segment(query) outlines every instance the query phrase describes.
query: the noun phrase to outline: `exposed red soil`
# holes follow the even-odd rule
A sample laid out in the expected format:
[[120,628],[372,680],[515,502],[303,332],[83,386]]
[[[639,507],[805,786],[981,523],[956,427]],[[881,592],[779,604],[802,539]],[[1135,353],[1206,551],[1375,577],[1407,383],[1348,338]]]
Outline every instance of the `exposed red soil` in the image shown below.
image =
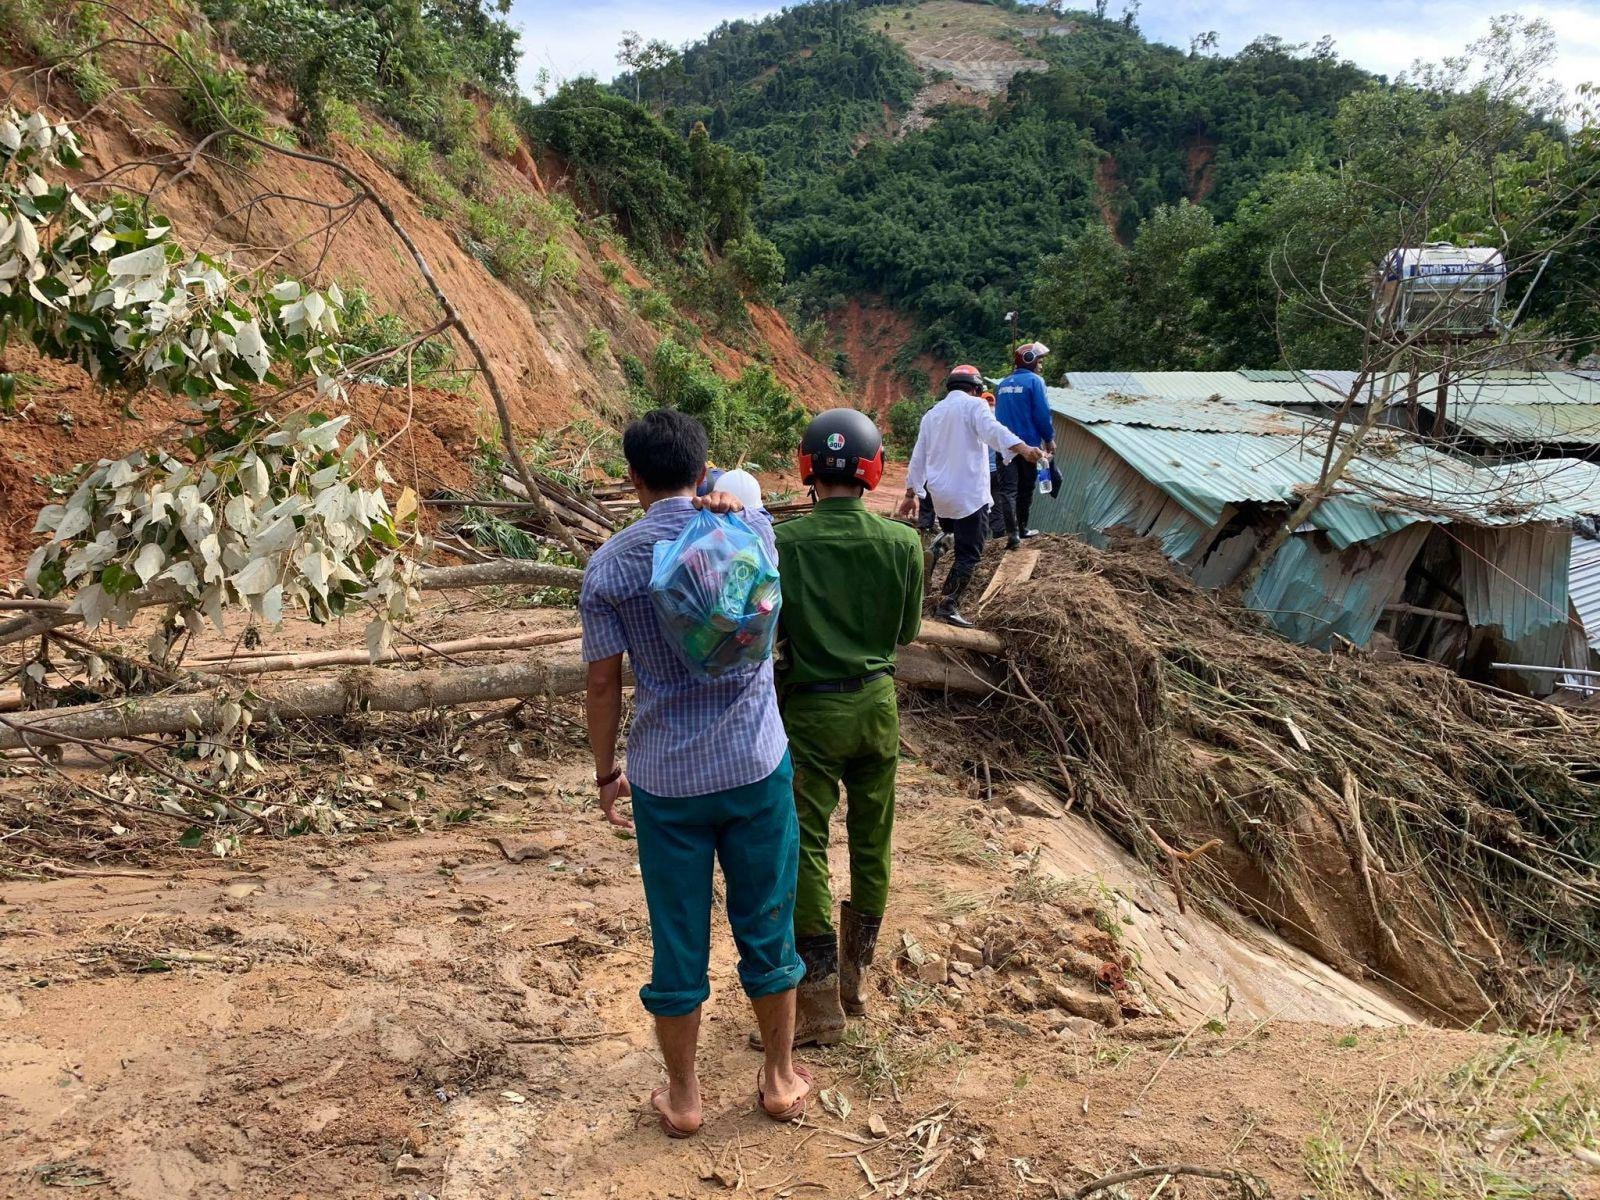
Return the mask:
[[[912,318],[889,307],[881,301],[853,299],[830,316],[830,324],[848,359],[850,377],[856,388],[858,402],[868,411],[882,418],[892,405],[916,390],[915,383],[898,374],[893,363],[897,355],[915,336],[916,326]],[[914,359],[913,368],[925,378],[927,387],[930,391],[947,367],[931,355],[923,354]]]
[[[0,578],[17,572],[37,541],[31,532],[39,509],[51,499],[46,479],[107,458],[117,458],[142,445],[173,445],[185,432],[185,423],[196,419],[196,411],[185,400],[152,390],[126,401],[97,386],[76,366],[39,358],[29,350],[10,349],[7,364],[24,376],[14,419],[0,421]],[[442,487],[460,489],[470,483],[470,462],[479,433],[488,429],[472,398],[452,392],[416,387],[409,399],[404,389],[361,386],[354,390],[349,407],[361,425],[384,440],[400,435],[384,452],[384,461],[394,478],[423,496]]]
[[1186,148],[1185,166],[1188,198],[1195,203],[1203,202],[1215,188],[1214,165],[1217,143],[1206,134],[1196,134]]
[[1094,177],[1095,198],[1104,226],[1119,245],[1126,245],[1115,200],[1122,188],[1118,172],[1118,164],[1114,155],[1106,154],[1096,165]]
[[[618,355],[648,357],[662,336],[608,282],[600,266],[608,261],[634,291],[652,286],[618,243],[583,237],[579,228],[558,234],[579,265],[572,290],[555,287],[531,302],[496,277],[464,246],[460,232],[432,215],[404,183],[359,147],[336,135],[327,151],[360,174],[395,213],[476,336],[508,394],[514,420],[524,441],[582,419],[613,425],[631,411]],[[417,330],[437,323],[439,312],[401,242],[370,204],[355,209],[329,239],[319,232],[327,216],[317,204],[342,202],[349,192],[332,168],[277,156],[250,169],[202,159],[158,200],[185,245],[253,263],[281,250],[271,269],[317,283],[364,288],[378,312],[394,312]],[[187,407],[165,395],[140,396],[131,406],[138,419],[121,416],[122,405],[69,365],[44,363],[13,345],[9,364],[40,381],[23,387],[19,417],[0,426],[0,570],[13,570],[29,553],[34,515],[48,497],[36,479],[127,452],[149,437],[176,430]],[[477,385],[469,395],[418,390],[412,428],[386,457],[394,476],[460,485],[476,436],[495,429],[485,390]],[[840,379],[804,352],[782,315],[768,306],[750,306],[748,330],[726,338],[706,334],[699,346],[730,379],[752,362],[763,361],[812,410],[844,403]],[[181,147],[180,124],[167,91],[148,89],[127,92],[77,129],[85,159],[80,180]],[[484,195],[568,188],[569,171],[560,159],[519,148],[509,163],[487,155]],[[359,388],[355,410],[379,415],[378,433],[398,429],[395,394]],[[276,125],[288,126],[289,96],[258,80]],[[607,333],[612,352],[590,357],[583,350],[595,329]],[[139,64],[111,62],[115,70],[131,79]],[[61,113],[65,94],[59,87],[51,98],[52,111]],[[284,197],[250,204],[267,189]],[[37,103],[23,83],[17,102]]]

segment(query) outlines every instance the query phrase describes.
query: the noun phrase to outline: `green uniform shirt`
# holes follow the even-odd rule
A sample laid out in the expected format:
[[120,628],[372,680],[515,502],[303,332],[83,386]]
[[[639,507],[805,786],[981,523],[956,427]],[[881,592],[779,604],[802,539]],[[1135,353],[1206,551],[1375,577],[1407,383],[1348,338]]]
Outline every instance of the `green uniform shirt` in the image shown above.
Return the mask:
[[787,651],[779,670],[779,684],[827,682],[852,678],[893,667],[897,645],[909,643],[919,632],[923,592],[923,553],[920,539],[911,528],[869,512],[859,498],[834,498],[819,500],[811,514],[775,526],[782,591],[780,637],[787,639]]

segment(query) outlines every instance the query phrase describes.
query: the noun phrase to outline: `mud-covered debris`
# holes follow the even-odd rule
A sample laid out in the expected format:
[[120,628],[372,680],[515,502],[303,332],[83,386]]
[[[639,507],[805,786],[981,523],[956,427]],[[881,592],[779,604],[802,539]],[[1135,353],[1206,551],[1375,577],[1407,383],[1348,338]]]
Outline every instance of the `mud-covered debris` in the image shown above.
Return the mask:
[[1058,819],[1064,816],[1064,810],[1041,788],[1033,784],[1024,783],[1015,785],[1005,798],[1008,807],[1018,815],[1049,819]]
[[511,863],[515,863],[546,858],[568,844],[568,837],[564,830],[548,830],[526,835],[499,835],[489,839]]

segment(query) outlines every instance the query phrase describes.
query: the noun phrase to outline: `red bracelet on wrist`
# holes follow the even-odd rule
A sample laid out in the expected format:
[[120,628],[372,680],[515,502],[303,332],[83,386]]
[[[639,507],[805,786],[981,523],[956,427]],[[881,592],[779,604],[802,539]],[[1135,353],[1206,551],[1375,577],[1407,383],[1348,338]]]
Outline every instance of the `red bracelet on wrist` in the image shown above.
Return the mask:
[[623,773],[623,768],[619,765],[614,767],[612,771],[603,776],[597,776],[595,781],[597,787],[605,787],[618,781],[621,777]]

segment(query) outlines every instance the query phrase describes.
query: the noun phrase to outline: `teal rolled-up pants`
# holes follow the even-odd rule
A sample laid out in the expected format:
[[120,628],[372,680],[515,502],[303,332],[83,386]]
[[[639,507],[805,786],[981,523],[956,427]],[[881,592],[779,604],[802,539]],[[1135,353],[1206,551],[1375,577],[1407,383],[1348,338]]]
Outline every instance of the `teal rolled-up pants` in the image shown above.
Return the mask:
[[750,785],[693,797],[661,797],[633,787],[633,814],[653,947],[652,976],[639,994],[646,1009],[655,1016],[687,1016],[711,994],[708,973],[714,860],[720,862],[725,882],[727,915],[739,954],[738,974],[744,991],[753,999],[795,988],[805,973],[794,942],[798,835],[791,760],[788,753],[768,777]]

